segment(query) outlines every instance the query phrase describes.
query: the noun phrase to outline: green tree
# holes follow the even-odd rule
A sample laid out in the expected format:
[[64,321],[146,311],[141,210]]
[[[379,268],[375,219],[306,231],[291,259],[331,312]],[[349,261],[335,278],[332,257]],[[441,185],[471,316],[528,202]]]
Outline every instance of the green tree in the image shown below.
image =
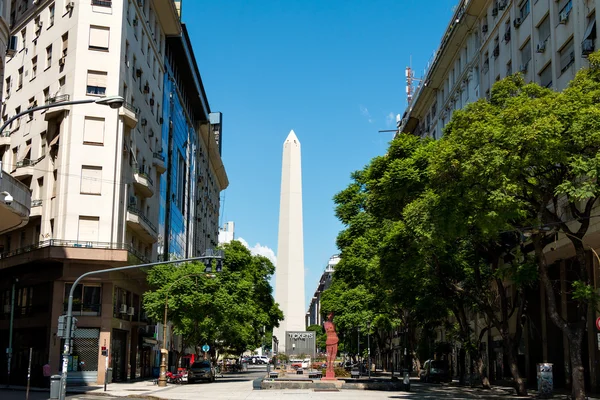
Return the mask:
[[[472,182],[478,193],[462,201],[461,206],[483,205],[473,209],[481,211],[471,215],[470,220],[483,234],[505,230],[527,230],[535,249],[539,278],[546,291],[550,318],[568,338],[572,373],[572,398],[585,399],[583,366],[581,355],[582,341],[588,321],[588,308],[595,305],[596,299],[591,278],[588,273],[590,267],[583,238],[589,229],[592,213],[600,193],[597,177],[600,170],[600,111],[597,100],[600,96],[600,55],[595,53],[589,57],[590,68],[580,70],[567,89],[559,93],[531,84],[525,84],[520,76],[511,77],[495,84],[490,101],[480,100],[455,113],[445,132],[444,140],[448,143],[438,155],[435,177],[441,182],[453,181]],[[545,247],[556,235],[567,237],[575,251],[575,266],[572,271],[576,277],[568,288],[576,305],[576,315],[567,321],[557,312],[555,288],[548,275]]]
[[322,326],[320,325],[314,325],[314,324],[307,327],[306,330],[315,332],[316,338],[316,343],[317,351],[320,352],[325,352],[326,348],[326,335]]
[[205,265],[198,263],[186,263],[175,267],[171,265],[160,265],[151,269],[148,273],[148,281],[151,289],[144,294],[144,306],[149,316],[156,321],[163,321],[166,301],[168,305],[168,320],[172,322],[175,333],[183,336],[186,343],[197,348],[205,343],[211,344],[211,353],[222,352],[240,354],[247,349],[260,347],[265,331],[271,331],[284,316],[274,301],[269,279],[274,272],[274,266],[267,258],[253,255],[237,240],[223,246],[225,256],[223,263],[223,271],[215,274],[204,274]]

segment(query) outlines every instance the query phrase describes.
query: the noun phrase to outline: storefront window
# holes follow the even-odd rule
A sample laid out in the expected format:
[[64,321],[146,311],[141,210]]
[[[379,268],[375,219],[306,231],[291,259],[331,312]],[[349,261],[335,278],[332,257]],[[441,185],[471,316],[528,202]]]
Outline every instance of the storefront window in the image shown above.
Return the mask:
[[[78,284],[75,289],[73,295],[73,315],[99,316],[101,313],[101,285]],[[67,311],[69,294],[73,284],[65,284],[64,303],[64,311]]]

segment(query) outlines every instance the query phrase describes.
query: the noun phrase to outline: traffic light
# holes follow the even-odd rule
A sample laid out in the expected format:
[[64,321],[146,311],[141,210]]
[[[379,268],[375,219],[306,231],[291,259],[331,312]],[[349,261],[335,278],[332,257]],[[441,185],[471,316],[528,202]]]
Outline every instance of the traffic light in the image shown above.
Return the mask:
[[222,272],[223,260],[219,258],[219,259],[216,260],[216,272]]
[[75,337],[74,336],[74,334],[77,328],[77,322],[78,322],[77,318],[73,317],[72,316],[71,331],[71,338]]
[[206,258],[208,259],[204,259],[203,262],[205,266],[205,268],[204,272],[207,273],[211,273],[212,271],[212,258]]

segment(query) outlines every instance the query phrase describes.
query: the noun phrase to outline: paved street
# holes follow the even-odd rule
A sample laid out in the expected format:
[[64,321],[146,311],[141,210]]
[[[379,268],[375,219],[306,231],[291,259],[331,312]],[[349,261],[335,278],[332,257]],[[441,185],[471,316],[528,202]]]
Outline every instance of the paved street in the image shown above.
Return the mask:
[[[106,396],[99,387],[97,394],[74,394],[67,397],[71,400],[103,400],[127,397],[132,400],[137,398],[142,399],[154,398],[178,400],[200,399],[267,400],[284,399],[288,400],[301,399],[305,400],[312,399],[318,400],[335,399],[371,399],[375,400],[384,399],[502,399],[510,398],[517,399],[509,394],[506,390],[498,388],[490,391],[435,384],[423,384],[414,380],[410,392],[392,392],[353,390],[332,391],[303,390],[253,390],[253,380],[265,376],[265,367],[251,367],[248,372],[237,374],[227,374],[213,383],[203,383],[176,385],[171,385],[161,390],[150,382],[140,382],[109,385]],[[9,391],[0,389],[0,400],[25,400],[25,391]],[[29,400],[48,400],[48,392],[30,392]]]

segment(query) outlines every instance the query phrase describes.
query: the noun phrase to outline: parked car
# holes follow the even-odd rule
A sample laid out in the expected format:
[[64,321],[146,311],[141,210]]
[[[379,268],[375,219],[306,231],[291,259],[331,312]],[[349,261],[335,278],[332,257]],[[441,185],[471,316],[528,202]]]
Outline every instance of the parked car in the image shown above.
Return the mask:
[[428,382],[451,382],[450,370],[448,361],[444,360],[427,360],[423,365],[419,373],[419,377],[421,381]]
[[199,380],[204,380],[209,382],[213,382],[216,378],[216,374],[215,369],[212,365],[210,361],[206,360],[202,361],[196,362],[188,369],[188,374],[187,379],[189,384]]

